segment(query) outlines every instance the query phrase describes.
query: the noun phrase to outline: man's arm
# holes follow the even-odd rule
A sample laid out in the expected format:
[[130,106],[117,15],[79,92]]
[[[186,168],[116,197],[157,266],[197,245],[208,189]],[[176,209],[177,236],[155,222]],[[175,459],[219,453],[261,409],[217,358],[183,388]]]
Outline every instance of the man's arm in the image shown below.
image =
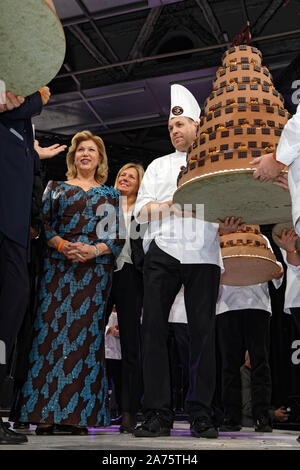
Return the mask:
[[172,209],[173,203],[172,199],[171,201],[159,202],[150,202],[146,204],[142,207],[140,211],[137,215],[139,223],[143,223],[147,222],[161,219],[169,216],[175,213],[174,207]]
[[148,167],[145,173],[140,187],[135,205],[134,214],[137,223],[142,224],[150,221],[157,220],[163,217],[170,216],[170,208],[173,204],[172,200],[159,202],[157,199],[157,183],[159,167],[159,163],[154,160]]
[[34,93],[25,98],[24,103],[19,106],[19,107],[9,111],[7,111],[1,114],[1,120],[23,120],[32,118],[33,116],[41,113],[42,107],[44,105],[49,101],[50,95],[50,91],[48,87],[43,87],[41,90]]

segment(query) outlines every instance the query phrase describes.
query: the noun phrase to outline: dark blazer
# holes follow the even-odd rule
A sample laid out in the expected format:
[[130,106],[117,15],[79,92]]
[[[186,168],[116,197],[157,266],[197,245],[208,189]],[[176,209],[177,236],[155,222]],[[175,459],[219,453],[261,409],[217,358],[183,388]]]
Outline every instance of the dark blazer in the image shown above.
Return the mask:
[[[143,267],[145,254],[143,248],[143,238],[148,226],[147,222],[141,225],[136,222],[134,216],[132,216],[130,227],[130,237],[131,257],[133,264],[137,270],[141,273],[143,273]],[[137,238],[137,233],[139,235]]]
[[[39,168],[39,158],[33,147],[34,142],[31,119],[35,115],[40,114],[42,107],[42,103],[40,93],[36,92],[25,99],[25,102],[17,109],[0,114],[0,232],[10,239],[18,243],[26,248],[28,246],[33,182],[33,175]],[[16,131],[23,137],[23,141],[8,129],[12,128]]]

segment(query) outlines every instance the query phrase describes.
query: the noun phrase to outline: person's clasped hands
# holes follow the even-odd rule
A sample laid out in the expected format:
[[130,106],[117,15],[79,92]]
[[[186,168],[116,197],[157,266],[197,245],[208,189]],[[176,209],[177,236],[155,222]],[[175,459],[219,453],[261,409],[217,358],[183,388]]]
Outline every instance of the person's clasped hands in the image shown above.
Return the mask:
[[96,257],[96,253],[95,246],[87,244],[80,242],[76,242],[72,243],[67,241],[63,243],[60,251],[64,254],[69,261],[74,262],[85,262]]

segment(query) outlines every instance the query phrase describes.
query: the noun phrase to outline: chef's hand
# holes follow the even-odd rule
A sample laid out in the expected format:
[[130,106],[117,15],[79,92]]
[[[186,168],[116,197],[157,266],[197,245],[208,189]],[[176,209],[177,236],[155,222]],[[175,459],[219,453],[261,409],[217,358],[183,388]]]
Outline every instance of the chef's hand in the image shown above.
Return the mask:
[[281,175],[278,176],[274,182],[273,180],[273,184],[278,186],[282,188],[285,191],[289,192],[288,178],[288,174],[286,172],[285,174]]
[[250,165],[258,165],[257,169],[254,171],[253,175],[254,179],[259,179],[259,181],[264,182],[274,179],[281,173],[282,167],[273,157],[273,153],[269,153],[256,158],[250,162]]
[[217,219],[217,221],[219,224],[219,230],[220,234],[227,234],[232,233],[237,231],[242,220],[242,218],[238,217],[236,220],[234,216],[230,217],[226,217],[224,221],[224,222],[219,219]]
[[295,251],[296,247],[296,243],[299,237],[296,233],[294,228],[292,228],[289,230],[284,229],[281,234],[281,237],[274,235],[275,240],[279,242],[283,247],[286,251],[290,252]]
[[284,272],[283,268],[281,265],[280,271],[272,274],[272,279],[279,279],[283,276]]

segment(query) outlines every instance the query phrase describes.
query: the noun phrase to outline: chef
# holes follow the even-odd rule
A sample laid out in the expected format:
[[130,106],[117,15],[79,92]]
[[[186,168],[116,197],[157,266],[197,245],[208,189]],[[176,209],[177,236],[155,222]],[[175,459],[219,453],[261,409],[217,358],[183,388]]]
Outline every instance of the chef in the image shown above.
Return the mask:
[[186,398],[186,408],[191,418],[191,433],[197,437],[216,438],[218,434],[211,421],[211,404],[215,387],[215,310],[221,269],[223,269],[219,243],[218,225],[191,217],[191,213],[185,213],[186,217],[182,217],[182,212],[173,206],[172,199],[177,186],[177,179],[181,166],[186,164],[186,153],[195,138],[199,123],[200,108],[193,95],[183,86],[175,84],[171,86],[171,108],[168,125],[171,142],[176,150],[172,153],[156,159],[148,166],[139,191],[135,207],[135,217],[139,223],[150,222],[144,240],[145,261],[144,270],[143,342],[144,346],[144,409],[145,421],[134,432],[135,437],[154,437],[170,435],[173,422],[173,415],[171,408],[170,384],[167,343],[169,312],[179,290],[184,284],[184,297],[188,320],[190,339],[190,358],[189,387]]
[[283,259],[287,267],[286,276],[286,284],[284,306],[284,313],[291,315],[299,335],[300,333],[300,252],[296,247],[296,243],[299,237],[295,232],[293,227],[288,230],[283,230],[280,238],[275,235],[275,239],[280,243],[281,247],[280,247]]
[[[272,391],[271,380],[271,373],[269,363],[270,321],[272,310],[268,282],[246,286],[240,286],[220,285],[219,295],[216,308],[217,320],[217,336],[222,366],[222,402],[224,409],[224,421],[220,428],[221,432],[233,432],[241,430],[242,407],[241,396],[240,368],[244,361],[246,349],[249,351],[252,369],[251,376],[252,402],[252,409],[255,431],[260,432],[272,432],[269,411],[271,404],[271,395]],[[281,268],[279,272],[273,274],[273,283],[275,288],[279,288],[282,282],[284,273],[282,265],[278,263]],[[272,250],[269,240],[264,236],[269,249]]]

